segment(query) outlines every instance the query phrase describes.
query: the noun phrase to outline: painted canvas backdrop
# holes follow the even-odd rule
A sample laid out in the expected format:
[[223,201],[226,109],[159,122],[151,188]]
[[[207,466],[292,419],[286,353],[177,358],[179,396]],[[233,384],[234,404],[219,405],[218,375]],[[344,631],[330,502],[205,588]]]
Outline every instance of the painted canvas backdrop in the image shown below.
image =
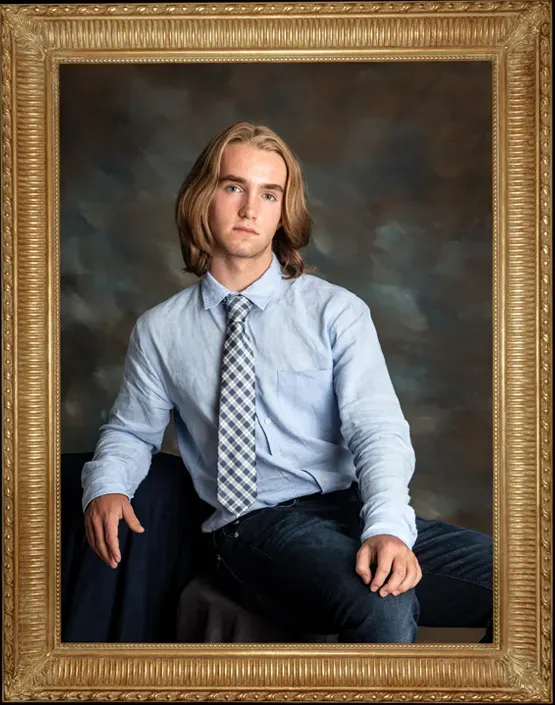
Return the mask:
[[[303,252],[307,265],[316,265],[315,275],[352,290],[370,306],[394,385],[410,425],[417,461],[410,494],[417,513],[490,532],[492,519],[492,174],[491,170],[492,78],[488,62],[439,62],[119,65],[67,65],[61,67],[60,114],[61,178],[61,452],[91,451],[118,391],[130,331],[139,314],[198,279],[184,273],[173,216],[176,192],[201,149],[215,133],[239,118],[267,124],[285,139],[300,158],[308,189],[308,202],[314,221],[313,241]],[[171,427],[162,449],[177,454]]]

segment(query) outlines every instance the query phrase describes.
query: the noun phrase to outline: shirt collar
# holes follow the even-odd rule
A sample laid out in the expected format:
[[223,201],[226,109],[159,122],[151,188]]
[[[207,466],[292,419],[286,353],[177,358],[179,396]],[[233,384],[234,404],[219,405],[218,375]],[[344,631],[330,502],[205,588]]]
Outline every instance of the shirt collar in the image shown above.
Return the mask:
[[[247,298],[255,305],[263,311],[277,287],[282,277],[281,265],[275,253],[272,251],[272,261],[269,267],[260,278],[255,281],[248,287],[239,293]],[[228,294],[237,293],[229,290],[218,281],[207,271],[201,279],[202,296],[205,310],[217,306]]]

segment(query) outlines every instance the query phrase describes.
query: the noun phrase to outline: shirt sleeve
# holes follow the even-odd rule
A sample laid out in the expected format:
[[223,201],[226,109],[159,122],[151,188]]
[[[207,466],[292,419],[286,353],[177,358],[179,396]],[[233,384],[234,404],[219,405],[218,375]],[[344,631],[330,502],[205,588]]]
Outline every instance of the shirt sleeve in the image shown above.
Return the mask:
[[410,504],[408,485],[414,471],[415,457],[410,438],[409,426],[403,414],[390,377],[368,306],[358,297],[353,294],[343,304],[331,327],[331,339],[334,367],[334,387],[338,402],[343,437],[354,457],[355,469],[363,505],[361,515],[364,525],[361,542],[375,535],[388,534],[396,536],[412,550],[417,534],[415,514]]
[[131,334],[123,370],[122,380],[118,396],[110,412],[108,422],[101,427],[99,439],[92,460],[84,465],[81,477],[83,490],[82,505],[84,511],[92,499],[108,493],[122,493],[131,499],[139,485],[148,473],[152,459],[152,454],[160,450],[165,430],[170,420],[173,405],[170,399],[144,319],[140,317]]

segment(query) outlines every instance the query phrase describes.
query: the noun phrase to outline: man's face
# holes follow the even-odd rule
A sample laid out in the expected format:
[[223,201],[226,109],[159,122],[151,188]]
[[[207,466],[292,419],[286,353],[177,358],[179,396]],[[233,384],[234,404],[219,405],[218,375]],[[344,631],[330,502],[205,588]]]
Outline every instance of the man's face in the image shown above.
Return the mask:
[[225,255],[240,258],[256,258],[270,252],[272,240],[281,223],[282,209],[287,173],[285,161],[279,154],[260,149],[247,144],[235,143],[226,147],[222,155],[218,183],[209,208],[209,224],[214,240],[214,256]]

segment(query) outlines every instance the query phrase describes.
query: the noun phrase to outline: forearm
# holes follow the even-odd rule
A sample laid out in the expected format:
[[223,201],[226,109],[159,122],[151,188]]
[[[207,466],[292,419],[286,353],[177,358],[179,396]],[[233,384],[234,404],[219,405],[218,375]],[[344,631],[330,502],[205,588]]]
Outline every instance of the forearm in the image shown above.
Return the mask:
[[353,456],[363,507],[361,514],[364,522],[362,541],[374,535],[387,533],[399,537],[410,549],[416,539],[416,525],[414,512],[410,506],[408,486],[415,468],[415,454],[411,443],[409,426],[404,416],[390,377],[368,307],[357,297],[352,296],[335,320],[330,337],[334,356],[335,387],[342,424],[342,433]]
[[108,423],[101,427],[99,440],[92,460],[83,467],[82,475],[83,497],[83,511],[91,500],[100,495],[111,493],[122,493],[131,499],[139,485],[148,473],[153,453],[160,450],[165,430],[170,420],[173,406],[161,372],[156,363],[156,356],[149,344],[149,338],[142,319],[139,319],[132,333],[124,368],[122,382],[118,396],[110,412]]
[[[395,487],[395,474],[386,467],[380,472],[382,463],[378,463],[361,474],[361,487],[360,492],[363,505],[361,512],[361,516],[363,520],[363,530],[361,536],[361,543],[374,535],[387,534],[395,536],[402,540],[411,550],[416,540],[417,534],[414,511],[410,504],[410,496],[406,486]],[[378,482],[373,477],[369,482],[367,476],[382,475]]]
[[91,500],[107,493],[120,493],[126,495],[129,499],[133,497],[138,487],[149,471],[153,452],[157,449],[155,445],[138,435],[132,430],[119,427],[115,424],[107,424],[101,428],[100,437],[92,460],[84,465],[81,478],[83,490],[82,504],[84,512]]
[[399,412],[386,420],[382,418],[378,424],[375,420],[372,424],[362,418],[355,418],[349,423],[344,424],[346,433],[350,439],[350,447],[353,454],[360,494],[363,505],[361,515],[364,524],[361,538],[362,542],[374,535],[383,534],[393,535],[400,539],[411,549],[414,544],[417,535],[414,511],[410,505],[410,498],[408,486],[414,471],[415,460],[413,448],[410,439],[408,424]]

